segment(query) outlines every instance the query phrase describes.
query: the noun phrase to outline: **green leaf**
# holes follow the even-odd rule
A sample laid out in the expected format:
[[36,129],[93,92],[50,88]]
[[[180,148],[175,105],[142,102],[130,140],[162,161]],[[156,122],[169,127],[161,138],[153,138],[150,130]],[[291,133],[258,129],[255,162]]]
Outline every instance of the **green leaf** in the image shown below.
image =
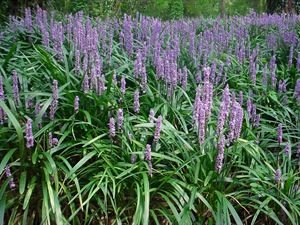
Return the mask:
[[0,164],[0,173],[1,175],[3,171],[7,165],[7,164],[9,160],[16,150],[17,149],[12,149],[8,151],[3,158]]
[[148,225],[149,223],[149,218],[150,202],[150,190],[148,177],[147,173],[143,173],[144,193],[144,204],[143,221],[143,225]]
[[22,195],[24,193],[26,185],[27,171],[23,171],[21,174],[20,178],[19,187],[19,193]]
[[5,101],[0,100],[0,106],[4,111],[7,115],[9,119],[12,123],[15,128],[18,137],[19,145],[19,150],[21,151],[21,155],[24,156],[24,140],[23,131],[20,125],[20,124],[16,118],[10,110],[6,105],[4,102]]

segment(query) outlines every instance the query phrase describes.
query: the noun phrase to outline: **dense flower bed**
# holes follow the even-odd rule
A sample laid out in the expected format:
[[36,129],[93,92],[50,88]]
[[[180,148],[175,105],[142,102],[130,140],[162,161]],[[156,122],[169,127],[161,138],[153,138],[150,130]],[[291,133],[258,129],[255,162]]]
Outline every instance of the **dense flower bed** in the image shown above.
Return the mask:
[[27,8],[24,18],[11,18],[0,34],[0,174],[0,222],[7,224],[17,224],[22,221],[31,224],[250,224],[300,224],[299,177],[300,135],[300,80],[299,15],[259,15],[253,14],[243,17],[231,17],[224,20],[203,18],[166,21],[139,15],[135,17],[125,15],[123,19],[114,18],[105,20],[93,19],[79,13],[62,17],[38,8],[34,14]]

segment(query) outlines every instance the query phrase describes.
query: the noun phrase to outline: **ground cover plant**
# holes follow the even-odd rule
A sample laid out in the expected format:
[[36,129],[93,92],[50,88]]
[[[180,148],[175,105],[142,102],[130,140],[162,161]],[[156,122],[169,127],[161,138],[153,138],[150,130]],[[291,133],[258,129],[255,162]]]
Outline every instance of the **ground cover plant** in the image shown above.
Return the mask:
[[0,223],[5,224],[285,224],[297,225],[300,221],[299,159],[300,155],[300,80],[299,15],[258,15],[254,13],[247,16],[221,19],[206,19],[202,18],[165,21],[140,15],[103,20],[90,18],[80,13],[63,16],[37,8],[34,12],[27,8],[24,18],[10,17],[8,24],[1,28],[0,43]]

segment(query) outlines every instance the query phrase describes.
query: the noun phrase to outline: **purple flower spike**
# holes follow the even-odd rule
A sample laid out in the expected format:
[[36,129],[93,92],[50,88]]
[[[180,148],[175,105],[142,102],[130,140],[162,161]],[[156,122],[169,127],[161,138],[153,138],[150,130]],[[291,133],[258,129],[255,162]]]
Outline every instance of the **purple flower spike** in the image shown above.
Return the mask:
[[248,97],[247,104],[247,113],[250,120],[251,118],[251,117],[253,109],[251,108],[253,108],[253,104],[250,98],[251,97]]
[[151,153],[151,145],[149,144],[146,145],[145,154],[145,160],[150,161],[152,160]]
[[221,171],[223,166],[224,154],[225,143],[225,139],[224,135],[221,135],[220,139],[219,140],[217,148],[218,148],[218,152],[215,165],[215,171],[216,169],[217,173],[220,173]]
[[204,103],[200,101],[199,104],[198,119],[197,124],[198,122],[198,128],[199,132],[198,136],[200,145],[201,144],[203,144],[205,139],[205,133],[206,127],[205,129],[206,121],[206,117],[205,104],[202,104]]
[[58,138],[54,138],[56,137],[52,138],[52,142],[53,146],[57,146],[59,141],[58,142]]
[[151,150],[151,146],[152,145],[148,144],[146,146],[144,157],[145,160],[148,161],[148,169],[149,167],[148,172],[149,176],[152,176],[152,173],[153,169],[151,159],[152,161]]
[[126,91],[126,81],[124,76],[122,76],[121,81],[121,87],[120,88],[122,95],[124,95]]
[[115,121],[115,120],[112,116],[109,121],[109,134],[111,138],[115,137],[116,136]]
[[[3,79],[1,75],[0,78],[0,101],[4,101],[5,99],[3,85]],[[5,114],[4,110],[0,107],[0,124],[3,124],[5,119]]]
[[298,53],[297,62],[297,72],[299,72],[300,70],[300,53]]
[[230,94],[228,85],[227,85],[223,92],[222,100],[219,113],[218,119],[217,130],[217,134],[219,135],[223,130],[225,123],[227,117],[229,113],[230,101]]
[[53,120],[54,120],[54,118],[58,105],[58,84],[57,80],[54,80],[53,82],[52,93],[53,91],[52,95],[52,99],[53,97],[52,102],[50,108],[50,119]]
[[204,74],[204,81],[209,81],[211,72],[211,68],[209,67],[205,67],[203,68]]
[[29,149],[33,147],[34,145],[34,139],[32,131],[32,121],[29,117],[29,119],[27,119],[26,128],[26,141],[27,139],[26,147]]
[[154,142],[157,143],[159,141],[160,137],[161,128],[162,124],[162,116],[160,116],[157,118],[155,131],[154,136]]
[[3,78],[4,77],[0,76],[0,100],[4,100],[5,98],[4,93],[3,82]]
[[84,76],[84,77],[82,86],[83,90],[84,93],[88,93],[89,91],[89,79],[87,75]]
[[236,120],[234,130],[234,140],[237,140],[239,138],[241,133],[243,120],[244,114],[243,108],[239,105],[237,108]]
[[243,93],[241,90],[239,93],[239,103],[242,107],[243,103]]
[[134,154],[132,154],[131,157],[131,163],[134,164],[136,162],[137,156]]
[[123,109],[119,109],[118,111],[118,115],[117,124],[118,130],[121,130],[123,126],[124,117],[123,114]]
[[279,124],[277,130],[277,138],[279,145],[282,143],[283,139],[283,137],[282,124]]
[[5,168],[5,172],[6,176],[9,180],[9,186],[11,190],[15,190],[16,186],[15,182],[14,181],[13,177],[11,173],[10,167],[8,164]]
[[139,96],[139,90],[136,90],[134,93],[134,112],[137,113],[138,113],[140,109]]
[[294,94],[294,96],[299,103],[300,101],[300,79],[298,79],[296,83]]
[[281,170],[278,168],[275,172],[275,174],[274,179],[276,183],[279,183],[281,179]]
[[149,116],[149,122],[152,123],[154,122],[155,117],[155,113],[153,109],[150,109]]
[[52,139],[53,140],[52,136],[52,132],[49,132],[48,136],[48,140],[49,146],[51,149],[53,145]]
[[76,115],[79,111],[79,98],[77,95],[74,100],[74,111]]
[[13,82],[13,92],[15,104],[18,106],[20,103],[19,88],[19,82],[17,73],[14,69],[12,73],[13,74],[12,78]]
[[289,157],[291,150],[290,144],[288,142],[285,147],[284,151],[287,157]]
[[300,155],[300,142],[297,147],[297,156],[299,159]]

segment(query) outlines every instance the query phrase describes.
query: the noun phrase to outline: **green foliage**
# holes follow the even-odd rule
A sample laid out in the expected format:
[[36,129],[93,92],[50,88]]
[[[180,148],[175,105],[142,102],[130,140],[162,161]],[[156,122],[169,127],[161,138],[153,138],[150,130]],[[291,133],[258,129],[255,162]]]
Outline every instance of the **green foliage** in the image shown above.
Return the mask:
[[183,9],[183,4],[182,0],[174,0],[169,2],[170,18],[173,19],[178,19],[183,17],[184,7]]

